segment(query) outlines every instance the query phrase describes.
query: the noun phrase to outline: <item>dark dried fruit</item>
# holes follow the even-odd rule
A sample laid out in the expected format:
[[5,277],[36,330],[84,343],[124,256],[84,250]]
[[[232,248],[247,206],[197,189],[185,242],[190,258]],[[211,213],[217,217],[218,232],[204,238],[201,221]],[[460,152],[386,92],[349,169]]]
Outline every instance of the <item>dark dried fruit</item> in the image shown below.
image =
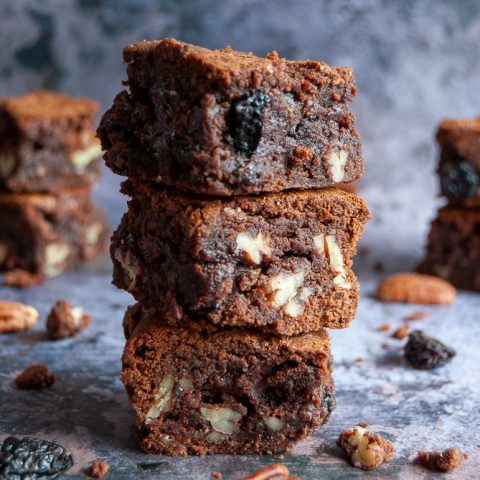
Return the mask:
[[470,197],[476,194],[480,185],[480,178],[473,166],[460,158],[456,158],[445,163],[440,167],[441,190],[443,195],[455,200],[459,200]]
[[412,367],[425,370],[437,368],[442,366],[449,362],[456,355],[455,351],[441,342],[434,338],[424,335],[422,331],[416,330],[409,334],[409,339],[405,347],[405,357]]
[[234,147],[240,151],[250,155],[254,152],[258,145],[262,134],[263,123],[261,117],[262,111],[269,101],[271,97],[259,91],[256,91],[233,102],[228,115],[228,121],[230,133],[234,141]]
[[8,437],[3,442],[0,448],[0,480],[32,480],[53,478],[72,467],[74,464],[72,456],[61,446],[53,442],[30,437],[26,437],[22,439],[14,437]]

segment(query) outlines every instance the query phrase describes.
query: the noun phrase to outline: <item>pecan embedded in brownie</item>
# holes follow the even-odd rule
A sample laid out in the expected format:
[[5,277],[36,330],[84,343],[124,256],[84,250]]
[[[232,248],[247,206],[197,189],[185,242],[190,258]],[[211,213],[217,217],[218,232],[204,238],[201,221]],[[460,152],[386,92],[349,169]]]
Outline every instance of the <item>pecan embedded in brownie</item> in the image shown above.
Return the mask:
[[357,196],[334,188],[315,190],[281,192],[254,196],[212,199],[180,192],[144,182],[125,182],[122,191],[130,196],[129,209],[112,239],[111,254],[114,264],[114,284],[130,293],[143,304],[155,308],[170,325],[193,321],[199,316],[216,324],[259,328],[265,331],[286,334],[315,331],[323,327],[342,328],[348,326],[355,313],[358,297],[358,283],[350,267],[357,241],[369,216],[365,203]]
[[137,416],[141,449],[151,453],[174,455],[225,453],[282,453],[297,441],[312,433],[326,421],[334,406],[334,390],[331,374],[329,340],[325,329],[314,333],[290,337],[263,334],[246,330],[215,327],[207,322],[197,322],[186,328],[170,327],[162,324],[152,311],[142,311],[140,305],[135,305],[141,321],[127,343],[123,356],[122,379]]
[[56,276],[76,266],[81,262],[92,258],[105,249],[108,239],[108,230],[103,212],[90,201],[88,188],[60,190],[57,195],[43,194],[24,194],[0,193],[0,272],[5,271],[19,270],[32,273],[40,281],[46,278]]
[[425,258],[418,268],[420,272],[436,275],[449,281],[457,287],[461,289],[480,291],[480,210],[473,208],[469,209],[452,207],[444,207],[438,211],[437,217],[432,223],[428,239],[427,249]]
[[359,136],[355,128],[355,119],[348,107],[356,92],[351,68],[335,68],[318,61],[286,61],[273,52],[264,58],[226,48],[221,50],[210,50],[169,39],[132,44],[124,49],[124,59],[128,66],[128,91],[121,92],[103,118],[98,131],[104,149],[106,163],[115,173],[162,183],[193,192],[222,196],[283,190],[293,188],[317,188],[358,179],[364,173]]
[[100,165],[101,149],[93,128],[95,115],[98,107],[95,102],[81,98],[71,98],[67,96],[45,91],[35,91],[25,95],[0,99],[0,189],[15,192],[42,192],[55,193],[58,189],[91,185],[99,178],[101,171]]
[[438,128],[436,136],[441,150],[438,171],[440,177],[441,193],[449,199],[450,204],[465,207],[480,207],[480,118],[468,120],[456,120],[450,119],[442,121]]

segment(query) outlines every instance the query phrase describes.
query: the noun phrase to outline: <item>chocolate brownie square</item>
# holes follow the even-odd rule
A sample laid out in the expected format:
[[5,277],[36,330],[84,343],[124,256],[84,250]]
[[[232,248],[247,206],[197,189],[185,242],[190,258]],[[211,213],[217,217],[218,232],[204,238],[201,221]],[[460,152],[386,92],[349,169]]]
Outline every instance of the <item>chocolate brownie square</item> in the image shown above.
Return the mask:
[[186,328],[165,326],[153,311],[143,311],[136,305],[141,321],[127,343],[123,356],[122,379],[137,416],[141,449],[150,453],[177,455],[224,453],[240,454],[257,453],[271,454],[284,452],[297,441],[312,433],[326,421],[335,405],[328,334],[323,330],[313,333],[290,337],[270,335],[245,330],[216,327],[207,322],[197,322]]
[[468,209],[452,207],[444,207],[438,211],[437,217],[432,223],[428,241],[425,260],[418,267],[420,272],[436,275],[449,281],[459,288],[469,290],[480,291],[480,209]]
[[79,265],[82,261],[90,259],[106,249],[108,238],[108,230],[103,212],[89,201],[89,189],[69,189],[59,191],[58,195],[40,194],[26,194],[0,193],[0,271],[22,270],[36,276],[39,281],[56,276]]
[[210,50],[169,39],[132,44],[124,49],[124,59],[128,66],[128,91],[121,92],[103,118],[98,131],[104,149],[106,163],[115,172],[125,176],[158,182],[197,193],[225,196],[300,188],[317,188],[358,179],[364,172],[360,141],[349,105],[357,93],[351,68],[335,68],[318,61],[286,61],[274,52],[263,58],[226,48],[221,50]]
[[436,137],[441,149],[438,172],[440,177],[441,192],[449,201],[451,205],[467,207],[480,207],[480,118],[469,120],[445,120],[440,123],[437,132]]
[[79,98],[72,98],[62,95],[44,91],[35,91],[25,95],[0,99],[0,190],[16,192],[41,192],[56,193],[59,189],[83,186],[90,186],[99,178],[101,171],[100,162],[101,148],[93,129],[94,120],[98,105],[90,100]]
[[181,192],[145,182],[125,182],[122,191],[131,197],[129,208],[112,239],[111,254],[114,265],[114,284],[130,293],[145,306],[155,308],[169,324],[176,325],[205,318],[216,324],[259,328],[267,332],[291,334],[318,330],[323,327],[345,328],[354,317],[358,299],[358,283],[351,269],[351,259],[369,213],[364,202],[357,196],[334,188],[264,194],[259,196],[208,198]]

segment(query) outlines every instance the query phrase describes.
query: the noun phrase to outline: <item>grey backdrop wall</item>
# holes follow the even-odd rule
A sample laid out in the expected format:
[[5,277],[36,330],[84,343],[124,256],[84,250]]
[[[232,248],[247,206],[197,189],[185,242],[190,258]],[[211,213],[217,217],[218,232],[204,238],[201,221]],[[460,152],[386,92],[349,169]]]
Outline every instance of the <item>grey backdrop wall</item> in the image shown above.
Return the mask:
[[[480,116],[480,2],[476,0],[397,0],[277,0],[178,0],[0,0],[0,94],[7,95],[43,87],[95,98],[106,108],[121,87],[120,82],[125,76],[121,58],[121,48],[133,41],[170,36],[209,47],[221,47],[228,43],[235,48],[262,54],[274,49],[285,57],[321,59],[331,64],[352,66],[356,74],[359,94],[354,107],[363,139],[367,170],[362,193],[371,203],[380,222],[384,204],[388,207],[407,200],[414,191],[422,191],[429,213],[433,213],[435,185],[433,132],[438,121],[445,116]],[[107,176],[104,189],[100,194],[111,207],[113,218],[124,206],[113,193],[117,181]]]

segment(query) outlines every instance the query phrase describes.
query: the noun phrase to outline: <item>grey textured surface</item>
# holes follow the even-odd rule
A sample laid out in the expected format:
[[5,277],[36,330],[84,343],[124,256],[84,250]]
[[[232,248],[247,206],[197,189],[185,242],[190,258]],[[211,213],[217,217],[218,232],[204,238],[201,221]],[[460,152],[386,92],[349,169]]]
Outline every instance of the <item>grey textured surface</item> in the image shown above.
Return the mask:
[[[454,307],[430,308],[381,304],[370,297],[378,278],[371,266],[381,259],[388,272],[411,269],[420,256],[429,221],[436,209],[432,132],[442,117],[479,115],[478,87],[480,83],[480,3],[472,1],[299,0],[295,1],[229,0],[172,1],[134,0],[82,0],[72,1],[0,0],[0,95],[17,93],[36,87],[49,87],[73,94],[91,96],[107,107],[125,75],[119,50],[131,41],[168,35],[214,48],[229,43],[235,48],[262,53],[274,49],[291,58],[316,58],[338,65],[353,65],[358,80],[359,96],[355,105],[368,169],[361,191],[375,215],[362,242],[372,253],[358,257],[357,266],[363,292],[357,319],[348,330],[333,332],[334,376],[336,381],[338,406],[327,426],[281,461],[305,479],[327,478],[440,478],[409,463],[418,449],[459,447],[470,453],[470,461],[449,479],[478,478],[480,438],[480,353],[477,345],[480,332],[480,295],[462,293]],[[107,459],[113,467],[109,478],[205,479],[216,469],[227,479],[235,480],[260,466],[280,461],[269,457],[218,457],[175,459],[147,456],[136,450],[134,419],[118,376],[123,342],[121,327],[122,312],[132,299],[110,286],[110,264],[106,258],[94,265],[55,280],[39,288],[23,291],[0,289],[0,297],[24,301],[39,308],[43,319],[53,300],[62,297],[85,308],[95,317],[92,326],[77,338],[51,343],[43,335],[43,321],[33,331],[11,336],[0,336],[0,438],[8,434],[34,435],[57,440],[74,453],[76,465],[70,474],[78,473],[94,459]],[[458,350],[458,355],[449,366],[434,372],[416,372],[404,364],[400,343],[375,330],[384,321],[397,326],[406,314],[421,309],[431,314],[417,326],[447,342]],[[396,459],[375,472],[365,473],[349,467],[339,455],[333,442],[341,429],[364,420],[396,442]],[[45,362],[58,374],[59,382],[48,391],[33,393],[17,391],[11,381],[25,367],[34,362]],[[118,193],[118,179],[107,173],[95,194],[115,226],[126,202]],[[386,351],[381,347],[385,341],[392,346]],[[355,363],[357,357],[365,358],[365,362]]]

